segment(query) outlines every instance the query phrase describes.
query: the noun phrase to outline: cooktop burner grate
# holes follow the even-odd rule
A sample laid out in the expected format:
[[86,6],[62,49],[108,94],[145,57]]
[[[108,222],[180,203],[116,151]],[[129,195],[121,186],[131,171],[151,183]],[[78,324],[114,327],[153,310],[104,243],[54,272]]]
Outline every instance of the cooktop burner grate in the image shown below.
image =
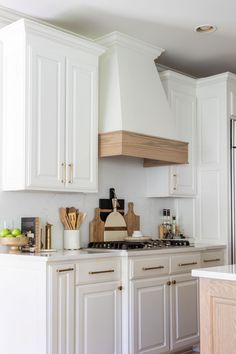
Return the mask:
[[105,249],[114,249],[129,250],[136,249],[134,250],[141,249],[154,249],[172,247],[186,247],[190,246],[190,245],[189,241],[184,239],[179,240],[169,239],[171,240],[164,239],[166,240],[160,240],[138,241],[115,241],[95,242],[91,242],[88,244],[88,248]]

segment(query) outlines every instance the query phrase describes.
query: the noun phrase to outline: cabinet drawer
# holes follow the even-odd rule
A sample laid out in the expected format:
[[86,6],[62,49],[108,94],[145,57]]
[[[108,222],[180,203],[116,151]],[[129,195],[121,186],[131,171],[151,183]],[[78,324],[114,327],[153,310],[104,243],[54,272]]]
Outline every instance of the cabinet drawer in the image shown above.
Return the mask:
[[151,277],[159,275],[164,275],[169,273],[169,257],[151,257],[150,256],[146,257],[137,259],[131,259],[130,262],[130,279],[136,278]]
[[203,252],[201,258],[201,266],[205,268],[208,267],[215,266],[219,266],[224,264],[224,251],[220,250],[222,251],[211,251]]
[[120,280],[121,276],[121,265],[119,259],[112,259],[100,260],[93,261],[87,261],[81,262],[76,264],[76,284],[81,284],[96,283],[109,281]]
[[176,255],[171,257],[171,273],[179,273],[186,272],[190,271],[195,268],[200,268],[201,266],[201,257],[199,253],[190,253],[192,254]]

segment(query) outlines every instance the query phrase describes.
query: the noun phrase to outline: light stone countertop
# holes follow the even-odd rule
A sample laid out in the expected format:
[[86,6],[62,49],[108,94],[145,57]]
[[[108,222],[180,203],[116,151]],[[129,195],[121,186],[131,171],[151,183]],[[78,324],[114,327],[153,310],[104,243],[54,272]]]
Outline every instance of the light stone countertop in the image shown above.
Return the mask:
[[228,265],[213,267],[208,268],[204,268],[196,269],[192,270],[192,276],[196,277],[214,279],[225,280],[236,281],[236,266],[235,264],[233,265]]
[[32,253],[24,253],[20,252],[16,253],[10,253],[9,251],[5,251],[0,252],[0,256],[1,260],[8,258],[13,258],[17,257],[25,260],[45,262],[73,261],[84,259],[104,258],[113,257],[121,257],[146,256],[150,256],[168,254],[189,253],[193,252],[223,249],[227,246],[223,245],[215,245],[198,244],[188,247],[169,247],[157,249],[133,250],[125,251],[127,250],[119,250],[97,249],[84,249],[72,251],[60,250],[53,252],[48,253],[44,252],[38,254]]

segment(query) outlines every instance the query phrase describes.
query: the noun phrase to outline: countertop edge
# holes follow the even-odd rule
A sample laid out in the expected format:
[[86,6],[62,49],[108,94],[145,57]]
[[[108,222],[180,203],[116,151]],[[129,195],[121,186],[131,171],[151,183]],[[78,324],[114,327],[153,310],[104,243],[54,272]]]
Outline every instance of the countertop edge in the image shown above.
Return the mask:
[[191,273],[193,277],[195,277],[213,279],[223,280],[236,281],[236,265],[226,265],[224,266],[213,267],[207,268],[193,269]]

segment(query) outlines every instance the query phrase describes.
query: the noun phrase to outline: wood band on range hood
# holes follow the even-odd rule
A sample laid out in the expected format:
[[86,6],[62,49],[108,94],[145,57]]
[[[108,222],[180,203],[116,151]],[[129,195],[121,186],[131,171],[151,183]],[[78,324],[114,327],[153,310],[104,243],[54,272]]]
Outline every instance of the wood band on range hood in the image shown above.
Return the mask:
[[99,134],[99,157],[118,156],[126,156],[142,158],[144,159],[144,167],[159,166],[175,164],[188,164],[188,143],[180,141],[162,138],[126,131],[120,130],[121,131],[108,132]]

